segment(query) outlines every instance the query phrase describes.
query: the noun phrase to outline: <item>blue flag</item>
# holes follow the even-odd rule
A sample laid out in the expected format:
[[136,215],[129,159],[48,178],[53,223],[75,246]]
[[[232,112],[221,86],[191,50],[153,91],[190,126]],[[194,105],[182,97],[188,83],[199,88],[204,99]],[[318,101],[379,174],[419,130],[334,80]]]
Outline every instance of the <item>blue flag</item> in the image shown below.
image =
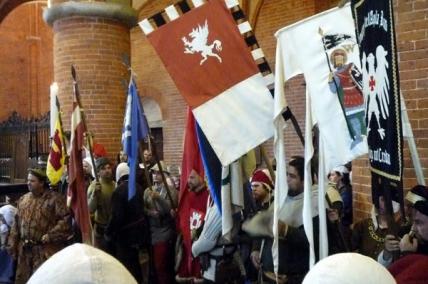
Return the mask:
[[209,188],[213,199],[220,213],[222,212],[221,201],[222,172],[222,165],[199,125],[196,121],[196,127],[197,133],[199,146],[204,166],[206,176],[207,176]]
[[139,141],[145,139],[149,134],[149,129],[146,117],[145,118],[144,110],[141,103],[135,83],[132,77],[128,89],[128,93],[124,121],[124,125],[122,133],[122,143],[124,152],[128,155],[128,163],[130,170],[128,186],[128,200],[132,199],[136,192],[136,172],[138,164],[138,153]]

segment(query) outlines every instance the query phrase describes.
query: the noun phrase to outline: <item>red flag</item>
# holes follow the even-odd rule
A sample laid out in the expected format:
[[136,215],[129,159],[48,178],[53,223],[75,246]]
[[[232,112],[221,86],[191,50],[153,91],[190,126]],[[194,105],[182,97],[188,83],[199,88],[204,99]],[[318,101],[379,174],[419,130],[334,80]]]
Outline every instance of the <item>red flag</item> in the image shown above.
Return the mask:
[[198,259],[193,259],[191,252],[192,241],[191,238],[191,228],[196,228],[202,224],[205,216],[208,193],[208,189],[198,193],[188,191],[187,181],[188,177],[192,170],[196,171],[203,179],[204,175],[204,170],[198,144],[195,126],[195,120],[190,108],[188,108],[187,121],[184,143],[181,178],[178,213],[178,228],[183,237],[183,256],[178,273],[179,277],[201,277],[200,271],[200,267]]
[[[179,11],[174,11],[178,17],[155,30],[150,21],[146,19],[140,22],[141,26],[149,41],[155,49],[181,94],[192,109],[194,116],[207,139],[223,166],[228,165],[249,151],[272,137],[274,132],[272,120],[273,106],[273,100],[267,85],[273,82],[273,75],[263,75],[264,69],[256,63],[255,58],[262,59],[259,55],[252,54],[242,35],[252,30],[248,21],[237,25],[225,1],[209,1],[179,16]],[[173,10],[175,6],[169,6],[166,12]],[[228,6],[234,5],[227,2]]]
[[181,180],[179,196],[179,201],[181,201],[183,195],[187,190],[187,179],[191,171],[194,170],[202,177],[204,177],[204,169],[202,160],[201,155],[199,149],[197,135],[195,125],[196,121],[190,108],[188,106],[187,113],[187,123],[185,133],[183,155],[181,169]]
[[68,168],[69,183],[67,195],[67,203],[73,211],[75,220],[81,231],[83,243],[92,244],[90,217],[87,200],[87,195],[85,185],[84,174],[82,160],[82,154],[85,129],[81,115],[80,107],[75,99],[73,103],[73,112],[71,118],[71,127],[72,131],[71,138],[71,143],[70,156]]

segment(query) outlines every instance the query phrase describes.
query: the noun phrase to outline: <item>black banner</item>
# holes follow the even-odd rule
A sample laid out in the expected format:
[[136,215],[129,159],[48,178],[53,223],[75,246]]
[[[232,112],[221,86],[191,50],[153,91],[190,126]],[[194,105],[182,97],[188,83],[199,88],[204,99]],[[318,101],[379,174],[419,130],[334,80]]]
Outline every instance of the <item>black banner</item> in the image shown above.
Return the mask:
[[363,91],[366,98],[366,120],[370,163],[372,173],[388,180],[390,184],[401,185],[402,173],[402,138],[400,104],[400,95],[398,66],[396,51],[395,30],[392,6],[392,0],[353,0],[351,6],[356,28],[356,34],[360,50],[361,66],[363,77]]

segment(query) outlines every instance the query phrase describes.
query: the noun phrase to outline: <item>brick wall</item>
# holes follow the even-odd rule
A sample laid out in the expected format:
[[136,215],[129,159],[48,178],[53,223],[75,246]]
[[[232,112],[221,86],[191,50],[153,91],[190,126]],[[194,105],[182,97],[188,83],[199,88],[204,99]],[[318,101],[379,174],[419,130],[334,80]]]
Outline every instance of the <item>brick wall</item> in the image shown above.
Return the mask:
[[122,63],[122,55],[129,55],[130,47],[129,30],[118,21],[94,17],[71,17],[59,20],[54,23],[54,68],[55,80],[59,85],[59,96],[64,114],[64,129],[70,129],[70,118],[72,107],[72,84],[70,68],[73,63],[76,68],[82,103],[84,108],[88,124],[88,128],[94,135],[95,141],[104,145],[111,159],[121,149],[121,137],[126,96],[127,92],[127,85],[123,85],[122,81],[128,82],[129,78],[126,68]]
[[[181,165],[182,152],[184,135],[184,127],[186,119],[186,103],[178,91],[159,58],[156,53],[147,40],[140,28],[137,27],[131,30],[131,59],[133,68],[137,75],[137,82],[141,97],[146,96],[153,98],[160,106],[163,120],[163,128],[164,160],[169,164]],[[158,0],[152,2],[144,7],[141,11],[139,15],[140,20],[150,16],[175,2],[176,1]]]
[[1,105],[0,112],[0,121],[4,121],[14,110],[24,117],[38,116],[45,113],[49,110],[49,86],[53,80],[52,41],[52,31],[44,22],[42,18],[42,9],[45,5],[40,2],[24,4],[18,7],[9,14],[0,25],[0,101]]

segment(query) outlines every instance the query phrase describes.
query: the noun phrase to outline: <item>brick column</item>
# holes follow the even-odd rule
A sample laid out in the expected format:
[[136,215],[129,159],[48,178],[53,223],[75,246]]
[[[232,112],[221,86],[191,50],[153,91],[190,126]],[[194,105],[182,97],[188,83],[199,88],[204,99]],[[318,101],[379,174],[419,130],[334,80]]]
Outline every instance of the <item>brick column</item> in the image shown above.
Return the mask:
[[115,3],[103,2],[67,2],[55,1],[44,13],[44,20],[53,27],[54,35],[53,49],[54,69],[54,80],[59,84],[59,98],[63,113],[64,128],[69,131],[73,97],[72,91],[71,64],[75,65],[77,73],[82,103],[86,116],[89,130],[93,133],[95,142],[100,143],[105,146],[110,158],[114,157],[121,147],[121,135],[127,87],[123,84],[129,80],[126,68],[121,61],[124,56],[129,57],[130,49],[130,38],[129,29],[137,23],[137,15],[126,0],[116,0]]

